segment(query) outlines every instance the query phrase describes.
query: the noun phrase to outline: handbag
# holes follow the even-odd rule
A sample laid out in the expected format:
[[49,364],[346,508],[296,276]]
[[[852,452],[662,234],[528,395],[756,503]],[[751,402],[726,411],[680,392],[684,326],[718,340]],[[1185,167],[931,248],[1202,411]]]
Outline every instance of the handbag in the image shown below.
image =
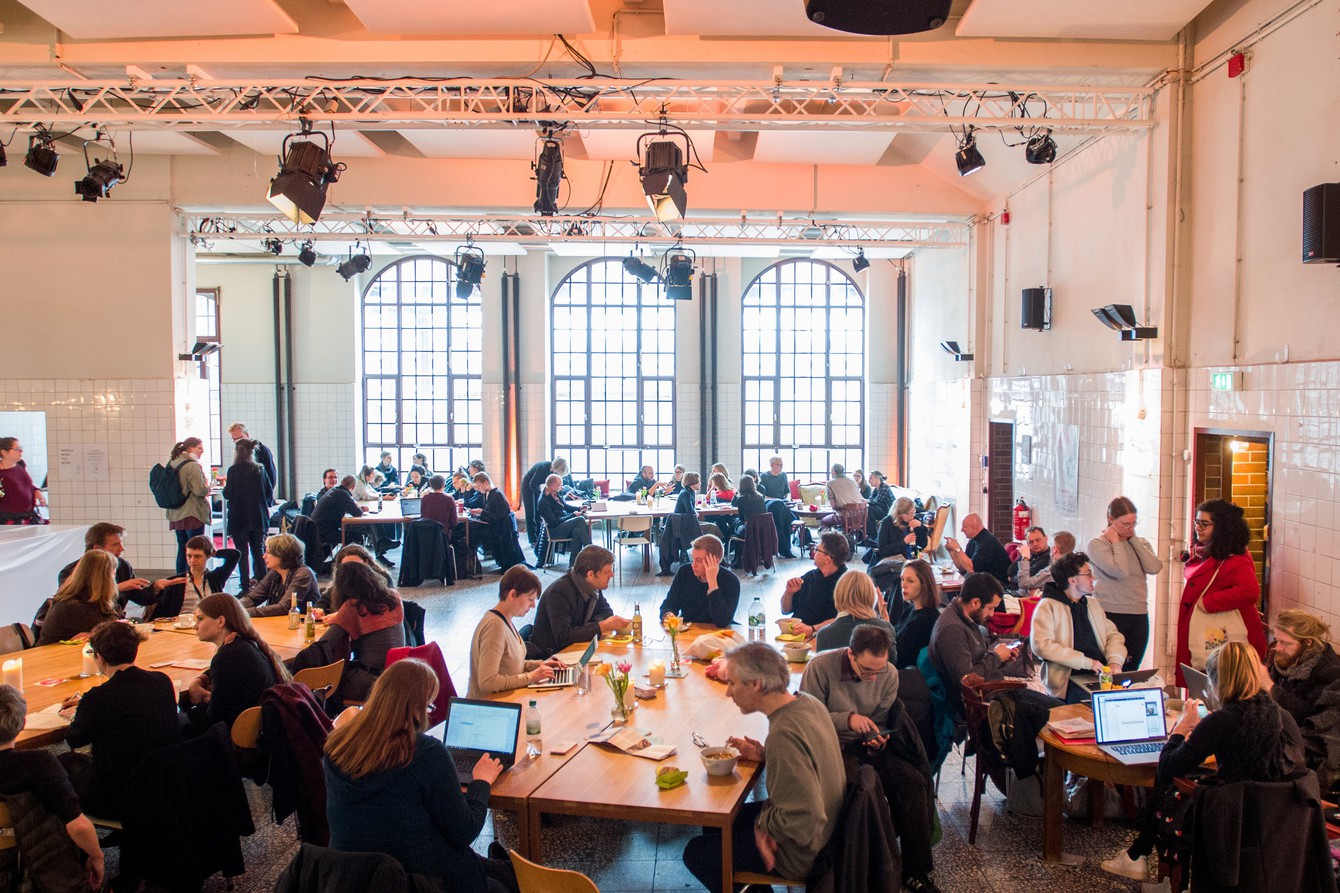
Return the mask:
[[1222,565],[1219,561],[1209,582],[1198,598],[1189,621],[1188,642],[1192,668],[1204,671],[1209,653],[1229,641],[1248,641],[1247,628],[1238,609],[1210,613],[1203,606],[1204,595],[1210,591]]

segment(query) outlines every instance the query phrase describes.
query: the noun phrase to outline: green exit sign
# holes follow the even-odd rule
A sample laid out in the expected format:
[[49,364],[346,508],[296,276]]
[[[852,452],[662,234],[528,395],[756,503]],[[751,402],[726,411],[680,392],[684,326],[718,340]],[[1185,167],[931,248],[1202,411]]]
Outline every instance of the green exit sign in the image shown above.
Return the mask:
[[1241,372],[1221,371],[1211,373],[1210,378],[1211,390],[1218,391],[1237,391],[1241,389]]

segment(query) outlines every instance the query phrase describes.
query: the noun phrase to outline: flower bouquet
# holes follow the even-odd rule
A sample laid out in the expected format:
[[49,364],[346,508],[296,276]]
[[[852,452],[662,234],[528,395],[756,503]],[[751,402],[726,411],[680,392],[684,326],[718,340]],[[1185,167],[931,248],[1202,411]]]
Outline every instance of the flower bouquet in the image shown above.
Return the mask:
[[666,672],[666,676],[672,678],[684,678],[688,673],[682,668],[680,654],[677,642],[677,638],[683,628],[682,618],[676,615],[672,615],[665,621],[664,625],[672,647],[672,660],[670,668]]
[[604,678],[614,697],[615,705],[611,712],[617,723],[628,723],[629,715],[635,705],[628,696],[631,684],[631,662],[621,662],[613,666],[603,663],[592,665],[594,670]]

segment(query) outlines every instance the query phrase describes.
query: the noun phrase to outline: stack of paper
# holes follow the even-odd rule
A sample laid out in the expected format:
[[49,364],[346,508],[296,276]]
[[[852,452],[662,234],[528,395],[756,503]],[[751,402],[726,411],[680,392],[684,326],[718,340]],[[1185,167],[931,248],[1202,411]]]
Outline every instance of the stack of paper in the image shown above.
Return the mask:
[[629,726],[611,728],[591,736],[589,740],[594,743],[610,744],[631,755],[659,761],[677,753],[674,746],[662,744],[659,740],[645,731],[635,729]]
[[1048,727],[1055,732],[1065,738],[1078,738],[1093,737],[1095,730],[1092,719],[1083,717],[1074,717],[1062,720],[1053,720],[1048,723]]

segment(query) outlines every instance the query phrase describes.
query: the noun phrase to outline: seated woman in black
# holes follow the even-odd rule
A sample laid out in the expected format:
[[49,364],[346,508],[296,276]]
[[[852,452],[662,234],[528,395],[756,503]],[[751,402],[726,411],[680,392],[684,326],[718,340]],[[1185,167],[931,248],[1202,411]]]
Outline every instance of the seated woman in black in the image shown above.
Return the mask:
[[877,560],[900,555],[909,559],[917,556],[927,546],[930,530],[915,517],[915,504],[910,498],[902,497],[896,501],[890,514],[880,523],[876,551]]
[[303,562],[305,553],[303,543],[291,534],[278,534],[267,539],[263,558],[267,571],[261,581],[239,599],[249,616],[282,616],[287,614],[295,603],[302,612],[307,604],[320,596],[314,573]]
[[869,476],[869,484],[872,491],[867,499],[868,508],[867,517],[867,534],[873,536],[877,534],[878,526],[889,514],[894,503],[894,498],[892,490],[884,480],[883,473],[874,469]]
[[894,616],[894,604],[890,604],[890,618],[896,625],[897,669],[917,667],[918,656],[923,649],[929,646],[931,635],[940,614],[940,594],[931,565],[922,558],[905,563],[901,571],[900,585],[902,598],[898,605],[899,615]]
[[57,591],[43,622],[37,645],[48,645],[75,638],[85,638],[101,622],[118,619],[121,615],[117,608],[119,592],[115,578],[117,559],[111,553],[96,549],[85,552],[70,575]]
[[[1158,805],[1168,785],[1199,768],[1211,755],[1216,759],[1215,781],[1223,784],[1245,781],[1283,781],[1307,772],[1303,739],[1294,720],[1261,685],[1265,671],[1254,648],[1250,643],[1229,641],[1212,652],[1207,659],[1206,671],[1222,706],[1201,721],[1198,710],[1202,702],[1188,698],[1181,720],[1176,724],[1161,753],[1151,807]],[[1143,880],[1147,878],[1147,857],[1156,843],[1154,808],[1147,810],[1145,826],[1131,847],[1102,862],[1103,869],[1112,873]]]
[[491,785],[503,769],[500,762],[486,754],[477,762],[464,793],[452,757],[441,741],[427,734],[428,708],[437,696],[439,681],[430,666],[414,658],[394,662],[378,679],[364,708],[332,730],[325,747],[326,804],[332,850],[383,853],[397,859],[407,872],[439,879],[460,893],[503,893],[517,889],[505,853],[496,843],[490,846],[491,859],[477,854],[470,848],[487,818]]
[[183,707],[187,708],[188,734],[201,732],[217,721],[229,725],[245,710],[258,705],[261,693],[274,685],[292,681],[287,668],[266,642],[259,636],[237,598],[217,592],[202,600],[195,611],[197,639],[217,646],[209,669],[192,680],[182,697]]
[[[217,592],[223,592],[226,583],[239,563],[241,556],[240,551],[235,549],[220,549],[216,552],[212,538],[207,536],[196,536],[188,540],[185,545],[187,572],[185,578],[164,588],[152,613],[154,618],[174,618],[183,613],[192,613],[201,599]],[[223,563],[213,571],[207,570],[208,560],[217,556]]]
[[99,672],[107,681],[65,701],[63,707],[76,709],[65,740],[72,749],[91,745],[91,755],[73,749],[59,755],[86,812],[100,818],[120,819],[131,791],[128,782],[132,771],[150,752],[177,743],[180,737],[176,691],[170,678],[163,673],[146,670],[134,665],[141,637],[131,624],[107,620],[94,629],[88,640]]
[[730,503],[738,510],[735,516],[721,516],[721,521],[729,525],[729,530],[723,529],[723,533],[728,533],[722,542],[729,542],[730,535],[744,537],[749,519],[757,515],[768,515],[770,521],[772,516],[767,507],[765,498],[758,492],[755,478],[745,474],[738,482],[737,492]]
[[794,615],[788,631],[811,637],[822,627],[831,623],[838,613],[834,599],[836,585],[845,571],[850,552],[847,538],[842,533],[828,532],[821,535],[813,557],[815,567],[804,575],[787,580],[781,602],[781,613]]
[[676,464],[674,467],[672,480],[667,483],[664,494],[668,496],[676,496],[685,489],[683,479],[687,472],[686,468],[681,464]]
[[[673,564],[683,558],[683,554],[689,547],[697,533],[680,534],[674,521],[667,519],[659,543],[659,570],[657,576],[674,576]],[[697,517],[696,496],[702,480],[697,472],[686,472],[682,479],[683,489],[678,493],[672,515]]]
[[399,594],[387,586],[383,575],[360,561],[348,560],[336,566],[334,584],[331,589],[333,614],[329,619],[327,629],[322,638],[308,648],[318,648],[333,657],[344,656],[347,661],[339,686],[339,699],[344,700],[366,700],[377,677],[385,668],[388,650],[405,646],[403,606]]
[[676,497],[676,502],[672,514],[687,515],[696,515],[696,498],[701,485],[701,476],[695,472],[687,472],[684,476],[682,481],[683,487]]

